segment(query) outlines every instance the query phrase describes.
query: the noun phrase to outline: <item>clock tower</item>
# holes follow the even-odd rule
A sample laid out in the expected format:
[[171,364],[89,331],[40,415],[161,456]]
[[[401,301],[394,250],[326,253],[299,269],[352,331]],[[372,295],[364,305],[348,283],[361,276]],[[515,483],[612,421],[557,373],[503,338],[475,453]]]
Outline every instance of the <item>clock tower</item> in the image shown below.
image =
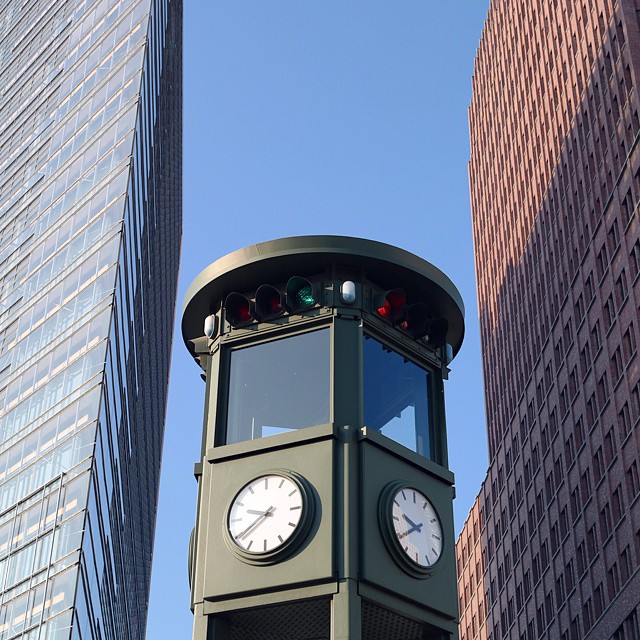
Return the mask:
[[339,236],[309,236],[280,239],[248,247],[219,259],[198,276],[186,294],[182,324],[183,337],[206,382],[202,446],[194,470],[198,485],[197,514],[189,550],[189,573],[195,640],[420,640],[457,638],[457,605],[453,518],[454,476],[448,468],[443,381],[464,337],[464,307],[457,289],[441,271],[415,255],[383,243]]

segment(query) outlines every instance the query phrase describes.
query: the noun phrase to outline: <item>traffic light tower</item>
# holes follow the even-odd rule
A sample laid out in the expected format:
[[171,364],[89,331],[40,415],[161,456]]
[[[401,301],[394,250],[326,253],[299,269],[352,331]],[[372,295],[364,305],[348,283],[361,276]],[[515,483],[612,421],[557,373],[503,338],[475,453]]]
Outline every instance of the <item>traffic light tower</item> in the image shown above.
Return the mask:
[[185,343],[205,374],[206,394],[202,445],[195,472],[198,483],[197,517],[188,553],[195,640],[416,640],[457,638],[457,607],[453,517],[454,477],[448,468],[443,386],[449,362],[461,347],[464,331],[463,304],[457,289],[441,271],[413,254],[382,243],[348,237],[312,236],[276,240],[241,249],[213,263],[196,278],[186,295],[182,325]]

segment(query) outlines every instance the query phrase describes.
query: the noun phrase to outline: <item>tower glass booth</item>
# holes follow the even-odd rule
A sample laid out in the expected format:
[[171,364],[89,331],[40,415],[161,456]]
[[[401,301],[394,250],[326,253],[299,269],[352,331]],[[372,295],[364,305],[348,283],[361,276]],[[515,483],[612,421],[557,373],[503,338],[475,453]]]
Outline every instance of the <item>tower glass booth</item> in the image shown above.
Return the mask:
[[194,470],[198,485],[197,515],[188,556],[195,640],[413,640],[457,638],[457,605],[452,504],[454,478],[448,467],[443,385],[450,361],[462,345],[465,313],[460,295],[449,279],[431,264],[401,249],[369,240],[331,236],[307,236],[276,240],[241,249],[215,262],[198,276],[186,294],[182,324],[183,336],[207,383],[201,453]]

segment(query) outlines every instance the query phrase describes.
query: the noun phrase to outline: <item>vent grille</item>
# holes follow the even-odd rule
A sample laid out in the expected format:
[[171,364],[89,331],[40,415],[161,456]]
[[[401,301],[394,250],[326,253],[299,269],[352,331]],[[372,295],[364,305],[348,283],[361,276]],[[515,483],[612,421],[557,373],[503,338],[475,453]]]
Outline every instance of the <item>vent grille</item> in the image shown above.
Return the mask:
[[425,625],[378,606],[368,601],[363,601],[362,610],[362,640],[440,640],[443,636],[429,628]]
[[264,608],[241,611],[225,616],[231,627],[231,640],[330,640],[330,599],[319,599],[296,602]]

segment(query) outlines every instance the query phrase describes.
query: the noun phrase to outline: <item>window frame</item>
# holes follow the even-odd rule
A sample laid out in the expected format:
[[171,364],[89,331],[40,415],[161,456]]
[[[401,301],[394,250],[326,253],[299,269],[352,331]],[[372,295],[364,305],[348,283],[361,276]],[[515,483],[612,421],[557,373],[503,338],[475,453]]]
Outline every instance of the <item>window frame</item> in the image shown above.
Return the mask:
[[[417,433],[416,437],[416,449],[409,449],[413,453],[441,465],[447,467],[446,454],[446,443],[442,442],[446,435],[441,412],[443,408],[438,398],[438,389],[442,389],[442,373],[428,361],[407,345],[395,340],[385,332],[378,331],[367,323],[361,330],[360,343],[362,345],[360,362],[361,380],[360,390],[361,426],[366,427],[364,418],[365,406],[365,398],[364,377],[365,369],[364,342],[367,337],[375,340],[387,349],[403,358],[407,362],[412,364],[425,371],[427,375],[428,384],[427,399],[429,455],[425,456],[417,451]],[[379,431],[380,435],[403,447],[405,446],[400,443]]]
[[[326,329],[329,331],[329,418],[328,422],[322,424],[332,424],[334,415],[333,390],[334,364],[333,366],[334,323],[326,318],[313,318],[288,325],[274,324],[273,329],[262,329],[254,335],[248,335],[244,332],[237,334],[229,334],[224,337],[220,344],[217,375],[219,379],[218,390],[216,401],[217,406],[215,424],[214,447],[234,446],[251,442],[260,442],[267,441],[287,434],[279,434],[227,443],[227,428],[231,387],[231,362],[233,353],[245,349],[279,341]],[[207,376],[215,375],[214,371],[215,363],[211,362]],[[303,427],[299,431],[314,427]],[[207,397],[206,404],[212,400]]]

